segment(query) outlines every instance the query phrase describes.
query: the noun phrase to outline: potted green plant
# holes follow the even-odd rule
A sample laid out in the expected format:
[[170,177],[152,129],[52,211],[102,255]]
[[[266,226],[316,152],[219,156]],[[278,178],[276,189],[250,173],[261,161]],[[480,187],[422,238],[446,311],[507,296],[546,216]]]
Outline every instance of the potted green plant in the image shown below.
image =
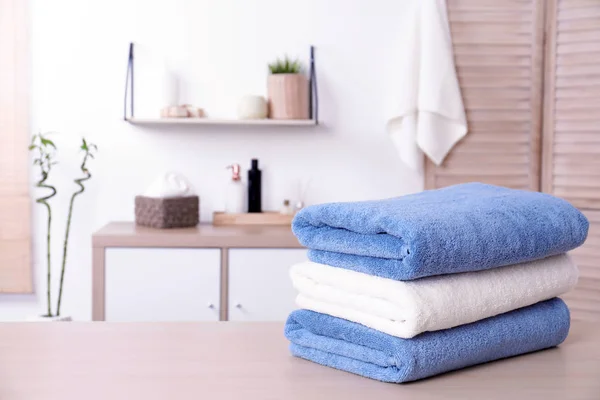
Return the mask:
[[70,321],[71,317],[61,315],[61,305],[66,267],[69,236],[75,200],[80,195],[86,190],[82,183],[92,178],[86,163],[93,158],[97,150],[96,145],[89,143],[83,138],[80,148],[83,153],[80,169],[83,175],[73,180],[78,188],[71,196],[68,210],[63,247],[61,270],[56,312],[52,312],[52,301],[51,278],[52,274],[51,261],[51,244],[52,208],[49,202],[57,193],[57,189],[48,182],[52,168],[56,163],[56,145],[47,135],[39,133],[33,136],[29,149],[34,154],[33,163],[39,170],[39,178],[35,187],[50,191],[45,195],[36,199],[36,203],[43,205],[47,212],[46,223],[46,268],[47,272],[46,305],[46,310],[44,314],[29,319],[37,321]]
[[305,75],[302,71],[302,64],[297,60],[291,60],[286,56],[283,60],[279,59],[269,65],[268,90],[269,117],[273,119],[309,119],[309,88],[308,81]]

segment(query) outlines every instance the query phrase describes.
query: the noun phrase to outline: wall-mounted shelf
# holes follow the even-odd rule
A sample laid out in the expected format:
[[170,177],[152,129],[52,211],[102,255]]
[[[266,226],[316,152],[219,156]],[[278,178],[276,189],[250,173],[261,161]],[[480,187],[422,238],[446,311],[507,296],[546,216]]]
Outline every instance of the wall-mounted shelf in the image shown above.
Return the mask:
[[127,118],[126,121],[134,125],[147,126],[178,125],[204,125],[215,126],[219,125],[226,126],[287,126],[292,127],[297,126],[301,126],[305,127],[310,126],[316,126],[317,122],[313,119],[305,120],[285,120],[263,119],[248,120],[232,119],[195,118]]
[[135,54],[134,50],[135,44],[131,42],[129,48],[125,88],[124,105],[124,120],[132,124],[148,126],[155,125],[219,125],[230,126],[234,125],[239,126],[315,126],[319,124],[319,111],[317,83],[315,63],[315,50],[314,46],[310,46],[309,76],[309,115],[311,119],[307,120],[273,120],[269,119],[255,120],[220,119],[200,118],[159,118],[153,119],[135,118],[134,113],[134,64]]

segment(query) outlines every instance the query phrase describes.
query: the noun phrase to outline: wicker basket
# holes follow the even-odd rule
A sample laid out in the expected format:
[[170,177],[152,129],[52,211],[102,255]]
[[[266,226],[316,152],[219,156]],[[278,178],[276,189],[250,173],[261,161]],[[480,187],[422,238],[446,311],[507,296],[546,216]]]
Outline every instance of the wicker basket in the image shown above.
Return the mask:
[[191,196],[175,198],[154,198],[142,196],[135,196],[135,214],[136,224],[156,228],[172,228],[195,227],[199,222],[199,196]]

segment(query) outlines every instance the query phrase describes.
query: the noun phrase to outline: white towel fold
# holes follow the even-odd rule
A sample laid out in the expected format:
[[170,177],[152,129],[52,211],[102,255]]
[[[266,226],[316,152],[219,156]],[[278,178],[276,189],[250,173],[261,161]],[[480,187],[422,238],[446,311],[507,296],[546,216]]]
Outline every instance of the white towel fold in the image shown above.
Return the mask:
[[292,267],[290,273],[294,287],[299,291],[296,301],[299,307],[353,321],[397,337],[411,338],[423,332],[446,329],[487,318],[561,295],[574,287],[578,279],[578,269],[568,255],[564,254],[535,261],[482,271],[429,277],[411,281],[398,281],[382,278],[344,269],[311,262],[305,262]]
[[440,165],[450,150],[467,132],[467,122],[453,58],[453,52],[445,0],[420,0],[412,3],[403,25],[405,42],[398,50],[402,53],[399,62],[397,95],[390,105],[394,107],[393,115],[388,124],[388,130],[403,162],[417,171],[422,167],[422,153],[426,154],[435,164]]

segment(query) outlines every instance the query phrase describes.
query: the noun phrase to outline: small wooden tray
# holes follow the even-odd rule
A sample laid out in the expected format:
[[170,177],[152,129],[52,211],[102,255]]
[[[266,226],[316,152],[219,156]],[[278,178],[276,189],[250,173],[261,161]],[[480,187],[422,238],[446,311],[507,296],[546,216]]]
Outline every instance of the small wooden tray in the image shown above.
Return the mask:
[[238,214],[219,212],[213,212],[213,225],[217,226],[234,225],[273,225],[290,226],[294,215],[287,215],[277,212],[267,211],[269,212],[255,213],[242,213]]

